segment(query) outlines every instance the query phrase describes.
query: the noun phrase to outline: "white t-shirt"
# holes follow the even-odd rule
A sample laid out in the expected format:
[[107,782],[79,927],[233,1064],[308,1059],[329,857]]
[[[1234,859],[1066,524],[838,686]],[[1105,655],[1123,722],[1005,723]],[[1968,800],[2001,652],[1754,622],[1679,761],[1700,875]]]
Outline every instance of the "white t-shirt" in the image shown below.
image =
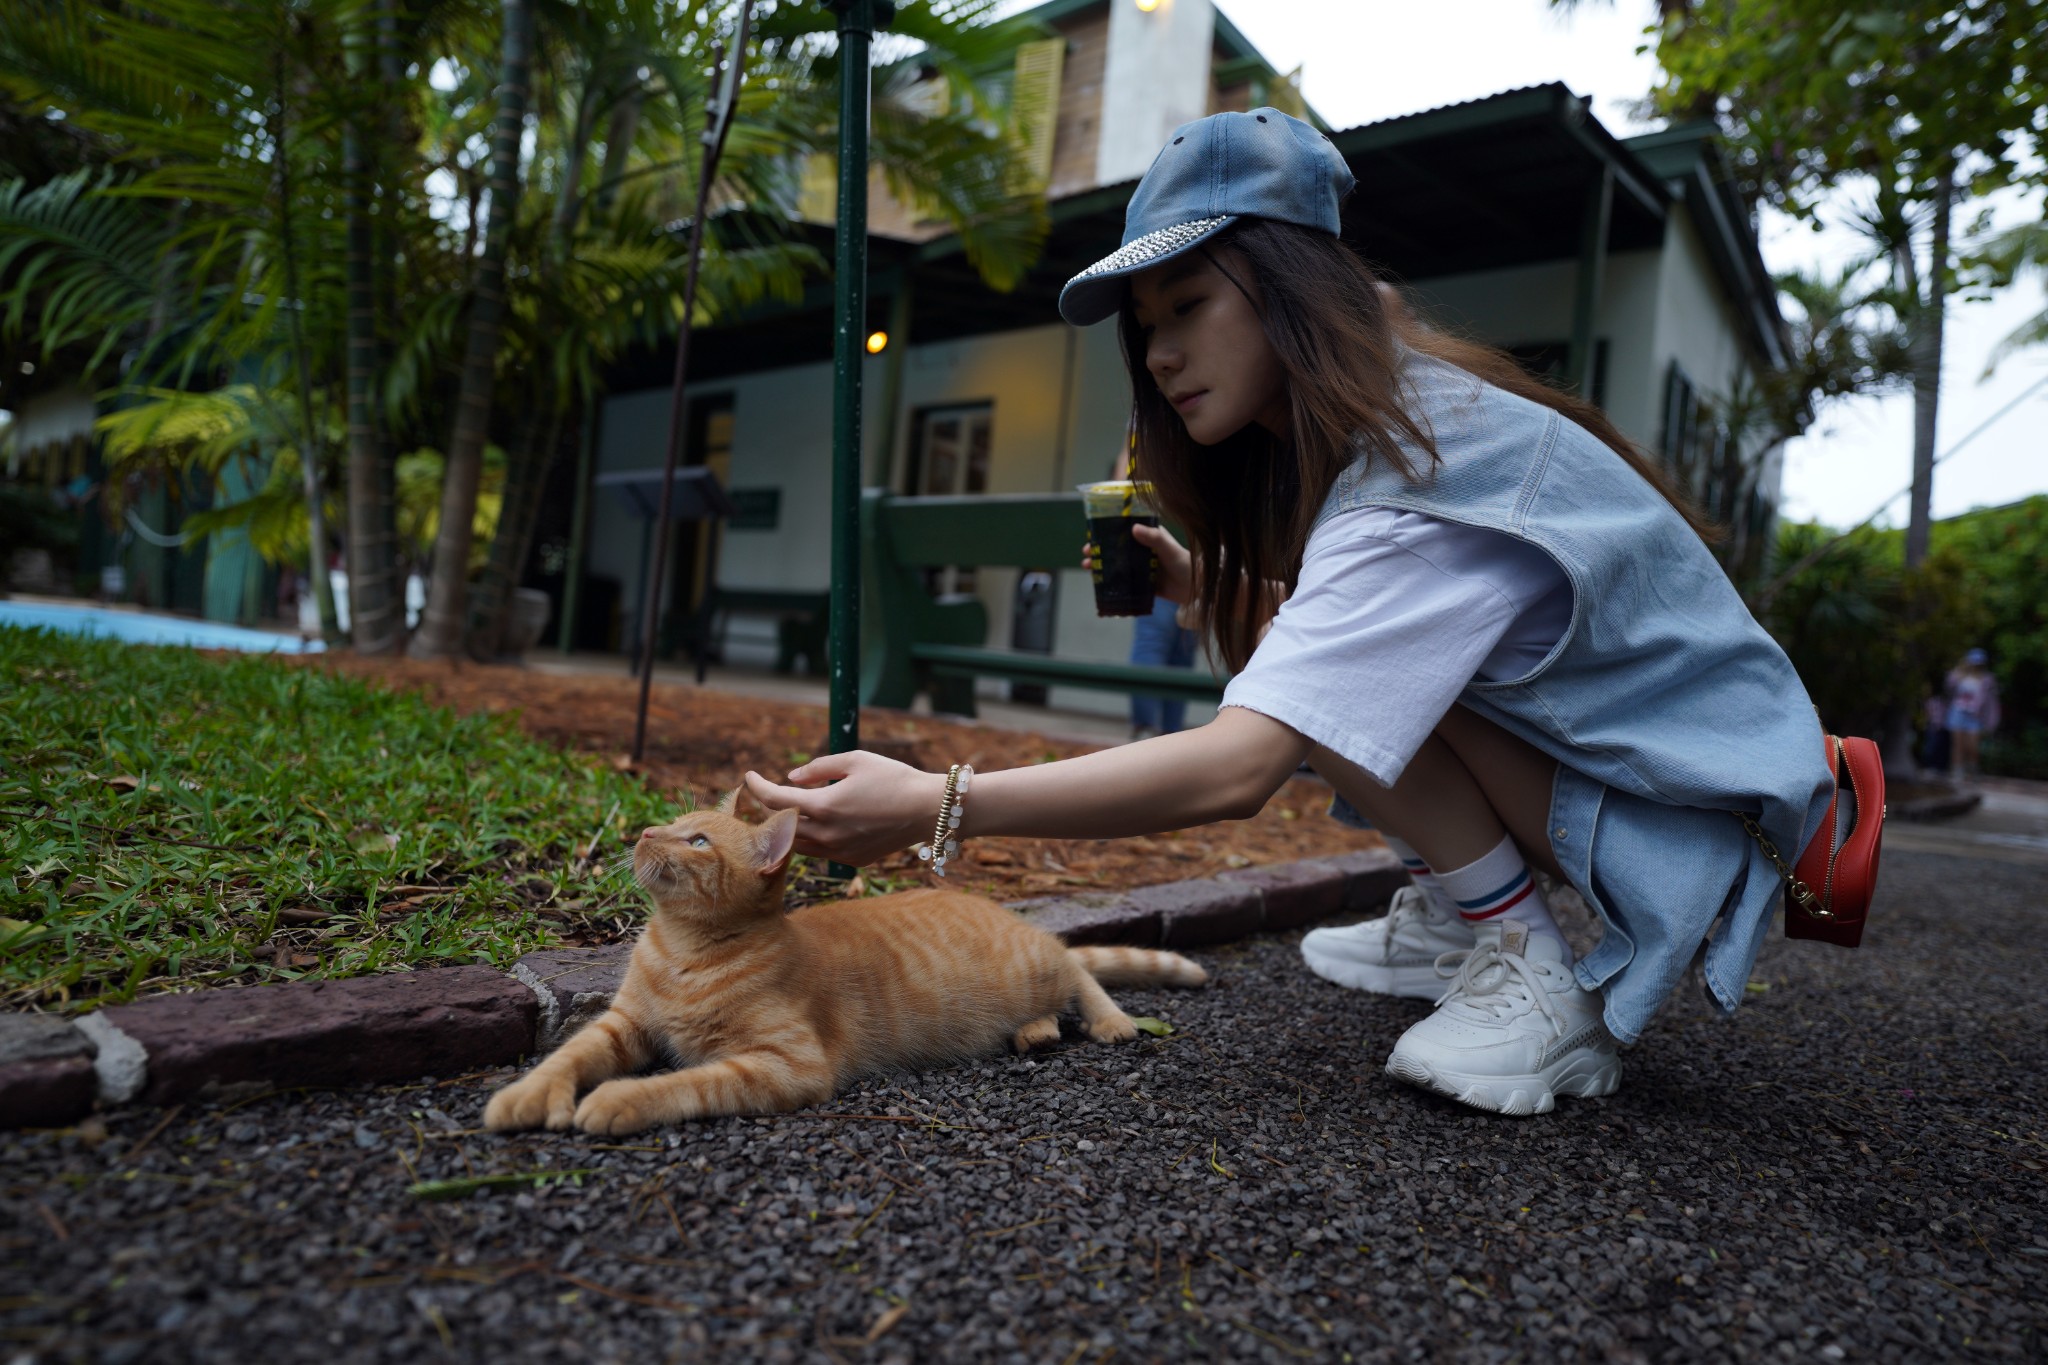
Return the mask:
[[1279,720],[1391,786],[1470,681],[1511,681],[1530,673],[1560,641],[1571,620],[1572,592],[1563,571],[1547,554],[1504,533],[1479,529],[1412,512],[1369,507],[1331,517],[1308,541],[1298,583],[1244,669],[1228,683],[1221,705],[1244,707]]

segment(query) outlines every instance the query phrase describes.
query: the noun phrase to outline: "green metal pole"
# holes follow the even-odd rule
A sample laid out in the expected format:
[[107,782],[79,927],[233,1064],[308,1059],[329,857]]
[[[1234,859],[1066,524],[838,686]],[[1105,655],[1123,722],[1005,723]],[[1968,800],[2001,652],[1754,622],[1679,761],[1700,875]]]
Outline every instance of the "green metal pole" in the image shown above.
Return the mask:
[[[860,559],[859,542],[862,436],[861,386],[866,316],[868,137],[870,107],[870,46],[873,33],[894,19],[894,5],[885,0],[825,0],[838,17],[840,84],[835,280],[833,492],[829,632],[830,679],[827,751],[836,753],[858,748]],[[834,864],[833,874],[850,878],[854,869]]]

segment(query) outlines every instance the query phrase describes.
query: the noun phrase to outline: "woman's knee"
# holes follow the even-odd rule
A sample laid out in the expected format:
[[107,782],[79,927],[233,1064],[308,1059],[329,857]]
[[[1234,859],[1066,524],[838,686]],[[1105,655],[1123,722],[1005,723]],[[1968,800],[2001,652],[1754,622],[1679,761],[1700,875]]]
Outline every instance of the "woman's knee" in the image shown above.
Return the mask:
[[1468,708],[1455,704],[1434,732],[1472,774],[1488,802],[1531,864],[1555,877],[1563,875],[1549,840],[1550,809],[1559,762],[1552,757]]

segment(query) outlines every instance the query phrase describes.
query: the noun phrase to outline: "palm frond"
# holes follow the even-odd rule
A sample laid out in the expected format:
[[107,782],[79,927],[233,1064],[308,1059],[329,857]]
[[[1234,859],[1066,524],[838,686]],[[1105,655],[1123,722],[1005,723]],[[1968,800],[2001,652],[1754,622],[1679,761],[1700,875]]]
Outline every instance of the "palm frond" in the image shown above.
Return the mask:
[[0,302],[4,302],[6,334],[22,336],[32,309],[45,360],[61,348],[97,338],[85,368],[92,371],[146,319],[157,302],[156,267],[167,246],[165,230],[138,207],[107,194],[112,175],[83,169],[32,189],[18,179],[0,185]]
[[103,453],[116,470],[140,465],[197,469],[216,475],[230,457],[253,448],[282,449],[294,447],[297,434],[289,393],[252,384],[236,384],[205,392],[147,389],[129,395],[135,400],[101,416],[95,424],[103,440]]
[[[1996,234],[1986,241],[1979,252],[1993,280],[1998,283],[2008,283],[2029,272],[2048,274],[2048,218],[2018,224]],[[1989,379],[2001,362],[2026,347],[2048,343],[2048,308],[2044,308],[1999,341],[1989,355],[1981,377]]]

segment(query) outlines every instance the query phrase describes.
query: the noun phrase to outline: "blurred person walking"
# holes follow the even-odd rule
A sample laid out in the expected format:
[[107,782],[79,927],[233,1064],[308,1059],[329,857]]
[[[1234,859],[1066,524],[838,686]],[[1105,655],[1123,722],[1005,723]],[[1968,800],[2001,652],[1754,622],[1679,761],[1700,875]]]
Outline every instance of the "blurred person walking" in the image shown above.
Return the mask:
[[2001,716],[1995,680],[1988,667],[1988,655],[1983,648],[1971,648],[1948,675],[1946,683],[1947,708],[1945,726],[1951,738],[1950,770],[1952,779],[1959,783],[1978,774],[1982,738],[1996,730]]
[[1948,699],[1945,687],[1932,689],[1922,703],[1920,761],[1923,775],[1940,776],[1946,774],[1950,768],[1951,739],[1947,726]]

